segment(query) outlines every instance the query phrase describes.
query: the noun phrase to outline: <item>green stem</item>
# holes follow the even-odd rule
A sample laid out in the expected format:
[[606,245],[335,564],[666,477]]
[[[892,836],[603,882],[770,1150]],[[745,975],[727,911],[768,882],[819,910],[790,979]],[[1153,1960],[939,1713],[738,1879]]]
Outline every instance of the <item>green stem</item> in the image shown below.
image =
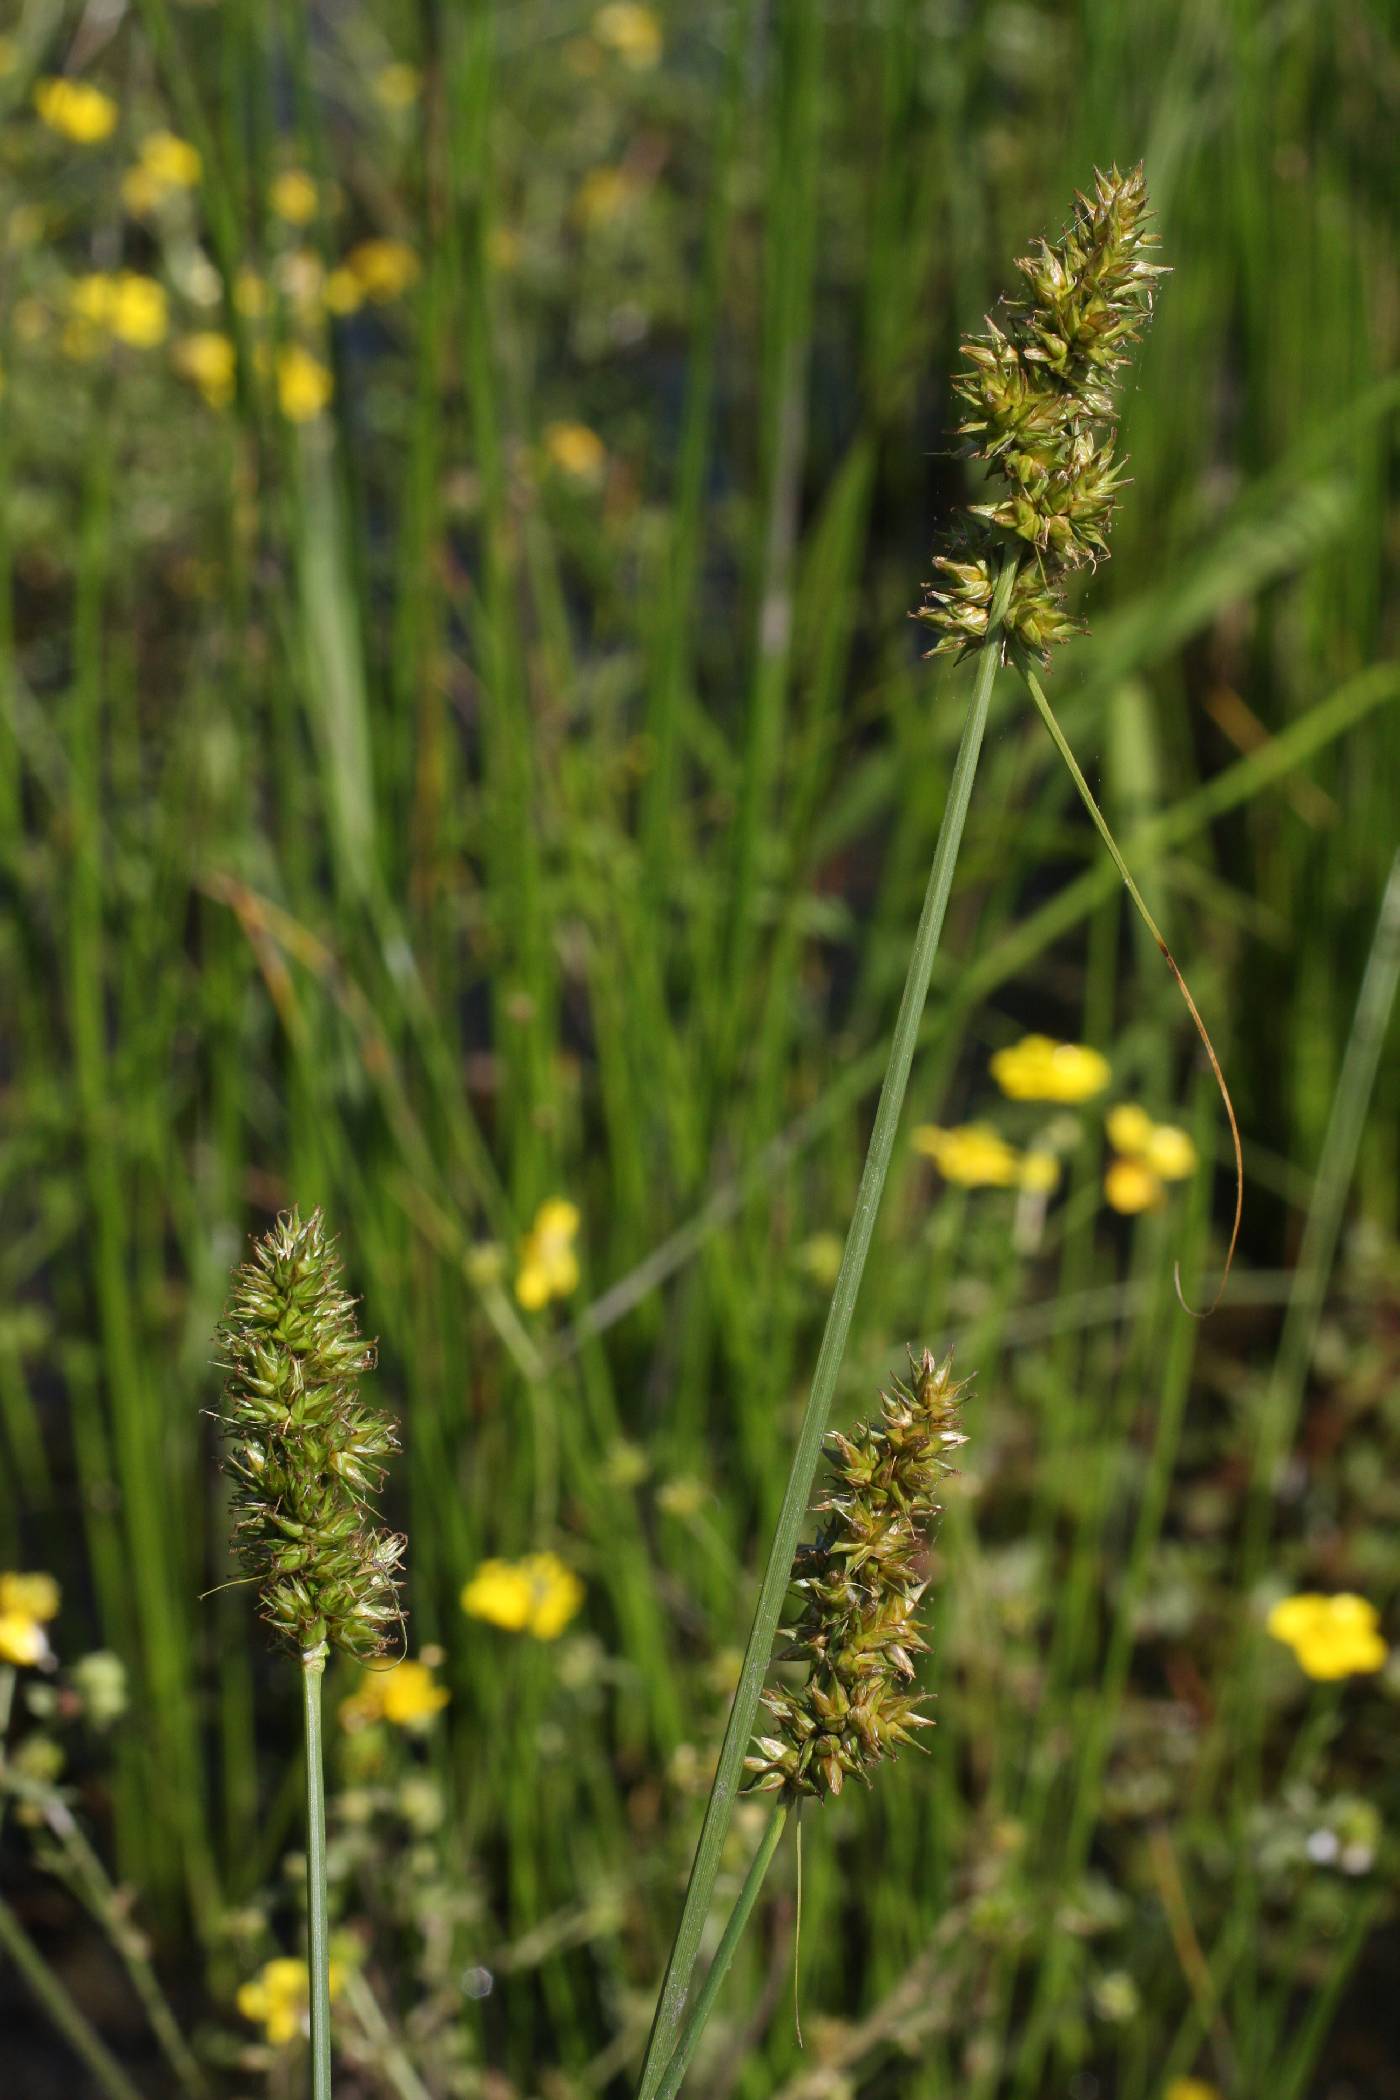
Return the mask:
[[750,1916],[784,1830],[789,1806],[784,1802],[776,1807],[752,1862],[709,1969],[657,2090],[657,2100],[673,2100],[679,2089]]
[[12,1961],[55,2028],[65,2038],[109,2100],[142,2100],[139,2094],[90,2023],[29,1938],[7,1904],[0,1900],[0,1948]]
[[1015,573],[1015,561],[1007,560],[999,577],[936,846],[852,1219],[777,1524],[642,2071],[638,2100],[654,2100],[676,2041],[781,1609],[790,1585],[792,1560],[820,1454],[836,1383],[892,1153],[982,743],[1000,647],[999,636]]
[[308,1957],[312,2076],[312,2100],[331,2100],[331,2072],[325,1814],[322,1744],[321,1690],[327,1654],[325,1642],[302,1655],[302,1674],[306,1764]]

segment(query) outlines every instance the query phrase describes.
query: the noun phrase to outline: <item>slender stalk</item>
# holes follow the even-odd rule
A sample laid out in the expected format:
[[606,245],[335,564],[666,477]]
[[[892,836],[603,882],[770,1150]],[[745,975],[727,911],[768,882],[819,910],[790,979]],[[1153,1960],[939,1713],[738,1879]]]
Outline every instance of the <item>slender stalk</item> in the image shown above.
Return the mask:
[[302,1655],[302,1676],[306,1766],[308,1958],[312,2077],[312,2100],[331,2100],[331,2071],[325,1813],[322,1741],[321,1691],[328,1648],[323,1643]]
[[981,748],[1000,647],[1000,632],[1015,573],[1015,561],[1007,560],[999,576],[936,846],[852,1219],[748,1641],[642,2071],[638,2100],[654,2100],[675,2046],[755,1715],[825,1432],[836,1383],[892,1153]]
[[111,2100],[142,2100],[140,2095],[57,1976],[34,1945],[7,1904],[0,1900],[0,1948],[12,1961],[51,2022],[88,2069],[99,2089]]
[[690,2062],[750,1916],[784,1830],[789,1808],[783,1801],[775,1809],[752,1861],[712,1962],[657,2090],[657,2100],[672,2100],[679,2091]]

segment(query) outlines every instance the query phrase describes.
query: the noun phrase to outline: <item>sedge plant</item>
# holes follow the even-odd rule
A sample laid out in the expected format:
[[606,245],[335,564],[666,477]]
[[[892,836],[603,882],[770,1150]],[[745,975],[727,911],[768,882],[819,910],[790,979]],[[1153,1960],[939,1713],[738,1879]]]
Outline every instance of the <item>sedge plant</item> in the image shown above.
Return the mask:
[[340,1287],[340,1264],[318,1209],[304,1222],[295,1211],[281,1216],[235,1275],[233,1300],[219,1333],[227,1375],[220,1420],[233,1487],[234,1549],[259,1592],[261,1615],[275,1639],[300,1665],[305,1757],[308,1960],[312,2100],[330,2100],[330,1997],[321,1693],[326,1661],[333,1648],[365,1662],[384,1653],[402,1622],[397,1576],[405,1541],[376,1522],[375,1501],[387,1456],[398,1446],[390,1421],[360,1398],[360,1381],[375,1363],[375,1346],[359,1334],[354,1302]]
[[[959,520],[915,615],[938,636],[929,655],[975,659],[972,689],[844,1251],[641,2074],[637,2100],[668,2100],[679,2087],[723,1972],[777,1845],[783,1810],[769,1824],[704,1987],[687,2016],[691,1981],[749,1745],[889,1165],[982,745],[993,681],[1000,666],[1015,665],[1048,715],[1035,672],[1053,647],[1081,629],[1066,600],[1074,576],[1104,558],[1123,473],[1114,431],[1116,382],[1152,310],[1159,275],[1142,166],[1096,174],[1092,191],[1078,196],[1066,231],[1017,262],[1025,288],[961,346],[968,366],[953,382],[966,413],[959,429],[967,455],[983,463],[990,486]],[[843,1718],[834,1750],[817,1699],[849,1696],[821,1688],[822,1665],[814,1660],[812,1685],[800,1699],[776,1693],[782,1733],[759,1741],[759,1773],[784,1792],[836,1792],[842,1774],[865,1763],[868,1738]]]

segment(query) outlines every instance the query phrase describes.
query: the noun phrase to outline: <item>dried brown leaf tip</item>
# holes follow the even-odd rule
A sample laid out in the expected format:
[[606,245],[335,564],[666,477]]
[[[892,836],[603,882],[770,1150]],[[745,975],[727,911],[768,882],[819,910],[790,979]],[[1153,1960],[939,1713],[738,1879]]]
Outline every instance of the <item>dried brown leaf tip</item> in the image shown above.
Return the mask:
[[360,1380],[375,1364],[375,1347],[359,1335],[354,1301],[340,1289],[340,1263],[318,1210],[304,1223],[295,1211],[278,1218],[275,1228],[254,1243],[251,1260],[235,1273],[233,1300],[218,1335],[228,1374],[220,1423],[229,1448],[225,1465],[235,1480],[233,1548],[259,1586],[262,1615],[278,1637],[303,1654],[328,1645],[365,1659],[383,1653],[402,1620],[396,1582],[404,1541],[377,1524],[374,1500],[397,1440],[388,1419],[359,1398]]
[[798,1549],[792,1583],[805,1599],[804,1610],[777,1659],[810,1665],[801,1689],[771,1688],[763,1700],[775,1724],[746,1761],[750,1791],[779,1791],[788,1797],[839,1795],[849,1775],[862,1777],[932,1724],[912,1687],[916,1656],[928,1649],[917,1613],[927,1585],[926,1560],[941,1507],[934,1495],[953,1469],[948,1456],[966,1441],[957,1422],[962,1385],[951,1380],[951,1356],[940,1365],[927,1350],[911,1363],[910,1383],[895,1379],[877,1420],[831,1436],[830,1491],[818,1508],[826,1519],[814,1544]]
[[1020,562],[1006,618],[1007,654],[1039,659],[1079,627],[1064,608],[1064,581],[1072,570],[1103,558],[1123,470],[1114,453],[1115,388],[1119,371],[1151,315],[1156,279],[1165,272],[1156,262],[1142,166],[1126,174],[1096,172],[1093,194],[1077,196],[1070,226],[1053,245],[1044,241],[1017,263],[1028,293],[1003,301],[999,319],[988,318],[986,333],[962,343],[969,366],[953,383],[968,412],[958,429],[967,456],[984,460],[992,477],[991,501],[968,506],[958,547],[934,560],[939,577],[916,614],[940,632],[931,654],[969,652],[985,637],[998,560],[1009,549]]

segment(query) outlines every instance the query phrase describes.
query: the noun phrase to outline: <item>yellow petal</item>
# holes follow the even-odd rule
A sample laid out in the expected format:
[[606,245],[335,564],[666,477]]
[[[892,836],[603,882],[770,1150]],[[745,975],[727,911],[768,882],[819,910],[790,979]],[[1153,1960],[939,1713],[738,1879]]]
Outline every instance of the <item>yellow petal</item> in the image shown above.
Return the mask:
[[1138,1159],[1116,1158],[1110,1162],[1104,1178],[1105,1199],[1115,1211],[1125,1215],[1135,1215],[1155,1207],[1162,1199],[1162,1186],[1157,1176]]

